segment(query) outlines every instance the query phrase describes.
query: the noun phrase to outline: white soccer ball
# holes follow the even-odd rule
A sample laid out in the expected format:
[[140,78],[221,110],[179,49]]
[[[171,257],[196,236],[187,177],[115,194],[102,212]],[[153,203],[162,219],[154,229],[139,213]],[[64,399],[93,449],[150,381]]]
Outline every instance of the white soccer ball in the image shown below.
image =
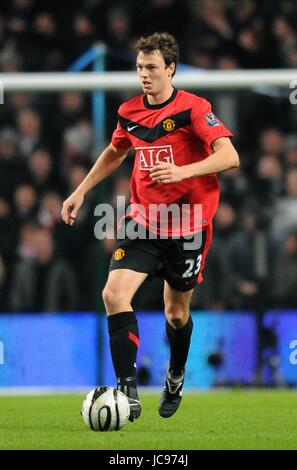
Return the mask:
[[130,407],[128,399],[126,395],[113,387],[102,386],[96,388],[89,392],[82,404],[81,414],[86,425],[94,431],[104,432],[107,431],[115,431],[121,429],[128,421],[130,414]]

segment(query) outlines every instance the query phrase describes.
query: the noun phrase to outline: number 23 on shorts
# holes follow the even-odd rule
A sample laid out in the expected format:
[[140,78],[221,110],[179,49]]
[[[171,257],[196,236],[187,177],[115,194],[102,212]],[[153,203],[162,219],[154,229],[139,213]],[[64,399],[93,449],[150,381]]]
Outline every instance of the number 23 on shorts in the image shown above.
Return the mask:
[[187,268],[184,272],[182,276],[184,278],[188,278],[198,274],[200,270],[202,261],[202,254],[199,254],[197,258],[198,259],[195,259],[189,258],[185,260],[185,265],[186,263]]

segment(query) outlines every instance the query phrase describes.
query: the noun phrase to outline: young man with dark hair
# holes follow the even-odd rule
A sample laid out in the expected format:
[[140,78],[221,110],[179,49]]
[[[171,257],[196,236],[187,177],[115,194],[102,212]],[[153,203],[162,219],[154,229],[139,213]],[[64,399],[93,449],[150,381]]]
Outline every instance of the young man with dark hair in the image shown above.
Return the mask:
[[[118,240],[112,257],[108,279],[103,292],[103,297],[107,313],[111,352],[119,389],[129,397],[131,411],[130,420],[136,419],[142,413],[136,385],[136,357],[139,344],[139,336],[136,316],[131,305],[132,297],[148,276],[162,275],[164,282],[164,300],[166,320],[166,330],[170,348],[170,357],[165,384],[159,404],[159,414],[166,418],[172,416],[178,408],[181,400],[186,364],[193,325],[189,310],[191,296],[196,282],[202,283],[202,273],[212,237],[212,220],[217,209],[219,198],[219,188],[216,173],[239,166],[238,155],[230,140],[232,134],[212,112],[210,103],[199,96],[174,88],[172,81],[178,61],[178,46],[174,37],[166,33],[156,33],[137,42],[137,71],[144,93],[124,103],[119,107],[117,127],[113,134],[111,143],[102,153],[85,179],[63,204],[62,215],[64,222],[73,225],[78,210],[82,204],[86,193],[120,166],[132,146],[135,150],[135,162],[131,182],[131,211],[125,223],[133,221],[134,226],[145,228],[146,238]],[[162,214],[150,210],[152,205],[161,205],[168,209],[173,207],[186,210],[187,227],[181,226],[180,221],[174,210],[163,228]],[[186,250],[185,243],[188,236],[199,234],[201,243]],[[196,206],[202,207],[201,217],[196,218]]]

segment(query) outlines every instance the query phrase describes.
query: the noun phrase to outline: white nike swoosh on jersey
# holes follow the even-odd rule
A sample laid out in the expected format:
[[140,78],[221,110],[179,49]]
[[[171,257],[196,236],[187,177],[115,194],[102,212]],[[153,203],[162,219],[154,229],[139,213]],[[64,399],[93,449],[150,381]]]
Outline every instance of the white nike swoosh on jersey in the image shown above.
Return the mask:
[[128,125],[127,130],[129,132],[136,128],[137,127],[139,126],[137,125],[129,127]]

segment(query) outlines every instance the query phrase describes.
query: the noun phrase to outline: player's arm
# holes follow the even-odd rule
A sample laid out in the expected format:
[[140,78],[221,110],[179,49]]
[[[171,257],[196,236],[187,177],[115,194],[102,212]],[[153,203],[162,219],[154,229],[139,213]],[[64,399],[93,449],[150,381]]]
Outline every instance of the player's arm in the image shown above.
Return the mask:
[[215,140],[212,145],[214,152],[213,154],[201,161],[182,166],[177,166],[173,164],[166,164],[161,163],[155,166],[151,171],[150,175],[152,179],[157,181],[157,182],[166,184],[181,181],[185,179],[199,177],[224,171],[229,169],[239,167],[239,155],[228,137],[223,137]]
[[109,146],[105,148],[83,181],[69,197],[64,201],[62,211],[61,213],[63,221],[67,224],[72,225],[79,209],[83,203],[85,194],[111,174],[119,167],[127,155],[129,148],[121,149],[123,148],[116,148],[112,143]]
[[185,173],[185,178],[190,178],[203,176],[224,171],[230,169],[239,167],[239,158],[238,154],[231,141],[229,137],[221,137],[213,142],[212,146],[214,153],[205,159],[196,163],[191,164],[183,166]]

